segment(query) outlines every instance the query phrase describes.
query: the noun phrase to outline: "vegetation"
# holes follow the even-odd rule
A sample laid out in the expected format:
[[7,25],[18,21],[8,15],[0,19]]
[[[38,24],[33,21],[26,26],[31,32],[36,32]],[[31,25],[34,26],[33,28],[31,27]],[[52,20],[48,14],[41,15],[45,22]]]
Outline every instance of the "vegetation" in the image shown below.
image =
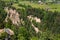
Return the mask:
[[[58,4],[47,4],[46,6],[44,3],[43,5],[38,4],[34,2],[33,3],[30,3],[30,1],[22,1],[20,2],[19,0],[17,1],[15,0],[14,1],[11,1],[11,0],[8,1],[5,0],[5,1],[4,0],[3,1],[2,0],[0,1],[0,29],[3,29],[3,28],[9,28],[14,31],[14,35],[10,36],[7,33],[4,32],[2,35],[0,35],[0,40],[5,40],[5,38],[8,38],[8,40],[60,40],[60,11],[59,11],[60,9],[59,9],[60,7],[58,6]],[[14,25],[11,20],[8,18],[8,22],[5,22],[5,19],[7,15],[7,12],[4,9],[5,7],[9,7],[9,8],[16,9],[20,16],[19,16],[20,20],[22,19],[24,21],[24,24],[22,23],[22,20],[21,22],[20,25],[17,26],[17,25]],[[41,19],[41,23],[36,22],[34,19],[31,24],[31,21],[26,17],[30,15],[33,15],[33,17],[36,17]],[[41,32],[37,33],[35,32],[34,28],[32,27],[32,23],[33,23],[36,27],[39,28],[39,30],[41,30],[42,31],[42,33]],[[48,10],[45,10],[45,8],[47,6],[48,7],[52,8],[51,10],[48,11]],[[53,12],[53,11],[55,11]],[[16,1],[16,2],[15,2]],[[9,6],[8,5],[9,5]],[[57,5],[57,6],[56,5]],[[40,6],[41,6],[41,7]],[[9,37],[9,38],[8,38]]]

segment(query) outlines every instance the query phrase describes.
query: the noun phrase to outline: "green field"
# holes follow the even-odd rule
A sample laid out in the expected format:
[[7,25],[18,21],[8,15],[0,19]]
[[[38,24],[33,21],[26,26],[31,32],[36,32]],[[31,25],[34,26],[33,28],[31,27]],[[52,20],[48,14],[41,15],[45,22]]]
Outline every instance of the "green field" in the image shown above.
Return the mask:
[[52,12],[56,11],[60,12],[60,4],[48,4],[48,5],[44,3],[42,5],[37,3],[32,2],[34,3],[32,3],[28,1],[22,1],[17,3],[16,3],[12,5],[14,7],[18,9],[19,8],[23,8],[17,5],[20,5],[18,4],[27,5],[25,6],[29,5],[34,8],[38,8],[46,10],[46,8],[49,8],[49,11],[53,11]]

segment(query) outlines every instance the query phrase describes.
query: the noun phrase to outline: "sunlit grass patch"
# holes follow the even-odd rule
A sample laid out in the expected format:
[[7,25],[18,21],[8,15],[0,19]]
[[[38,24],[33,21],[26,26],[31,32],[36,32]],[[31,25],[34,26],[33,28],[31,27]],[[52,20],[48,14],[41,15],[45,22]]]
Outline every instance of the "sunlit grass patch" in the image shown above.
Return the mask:
[[37,3],[26,1],[21,1],[16,4],[13,4],[13,8],[14,7],[17,9],[21,8],[26,9],[24,7],[18,6],[20,4],[28,6],[29,5],[33,8],[38,8],[46,10],[46,7],[48,9],[49,7],[49,10],[55,12],[53,11],[57,11],[60,12],[60,4],[49,4],[47,5],[43,3],[42,5]]

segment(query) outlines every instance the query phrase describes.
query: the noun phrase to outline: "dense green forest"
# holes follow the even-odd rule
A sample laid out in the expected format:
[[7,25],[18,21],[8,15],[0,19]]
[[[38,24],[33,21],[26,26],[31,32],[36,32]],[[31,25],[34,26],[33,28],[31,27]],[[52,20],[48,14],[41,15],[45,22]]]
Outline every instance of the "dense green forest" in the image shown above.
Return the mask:
[[[5,32],[2,33],[0,32],[0,40],[6,40],[7,39],[7,40],[60,40],[60,11],[56,11],[55,9],[53,13],[52,11],[49,11],[42,8],[42,9],[41,8],[36,8],[31,6],[31,5],[26,5],[26,4],[19,3],[20,0],[13,0],[13,1],[12,0],[0,0],[0,29],[7,29],[7,28],[11,29],[14,32],[14,35],[11,35]],[[8,7],[8,10],[10,10],[11,9],[12,11],[11,12],[14,10],[16,10],[16,12],[18,12],[17,16],[19,14],[19,21],[20,21],[20,24],[17,21],[18,25],[15,25],[15,24],[14,25],[12,21],[11,18],[8,18],[8,22],[5,21],[6,18],[7,17],[8,13],[6,12],[6,10],[3,10]],[[36,20],[32,20],[32,18],[29,20],[29,18],[26,17],[32,15],[33,18],[37,17],[38,18],[41,20],[41,22],[36,22]],[[36,31],[34,30],[34,27],[32,26],[32,24],[37,28],[39,29],[39,32],[37,34]],[[30,2],[31,0],[28,0]],[[34,2],[35,4],[38,4]],[[16,6],[18,4],[18,6]],[[32,0],[35,1],[35,0]],[[58,9],[60,10],[59,8]],[[24,0],[23,0],[24,1]],[[44,1],[44,0],[43,1]],[[36,6],[37,7],[37,6]],[[10,16],[10,15],[9,15]],[[15,16],[14,16],[15,17]],[[18,20],[18,19],[17,19]],[[31,21],[32,20],[32,21]],[[9,32],[9,31],[8,32]]]

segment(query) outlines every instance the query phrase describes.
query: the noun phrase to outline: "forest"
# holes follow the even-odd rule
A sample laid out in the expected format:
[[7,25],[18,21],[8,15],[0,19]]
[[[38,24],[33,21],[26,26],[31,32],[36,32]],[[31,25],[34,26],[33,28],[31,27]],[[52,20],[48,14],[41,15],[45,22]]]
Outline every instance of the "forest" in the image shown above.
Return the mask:
[[46,4],[44,0],[41,0],[43,2],[39,3],[38,2],[39,0],[35,1],[37,0],[0,0],[0,40],[60,40],[60,4],[54,3],[53,3],[48,2],[50,3],[47,2]]

